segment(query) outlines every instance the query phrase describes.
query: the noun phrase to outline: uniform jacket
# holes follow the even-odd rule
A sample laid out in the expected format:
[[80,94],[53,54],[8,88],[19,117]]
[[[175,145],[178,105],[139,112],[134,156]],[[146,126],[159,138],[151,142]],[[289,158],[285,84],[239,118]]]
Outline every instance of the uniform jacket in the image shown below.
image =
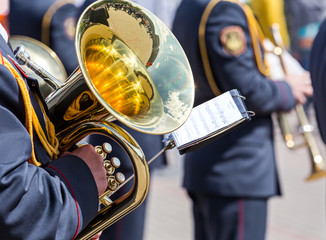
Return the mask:
[[[76,24],[82,11],[87,6],[76,7],[71,1],[47,0],[34,0],[30,1],[18,0],[11,0],[10,3],[9,26],[11,35],[21,35],[30,37],[40,41],[47,45],[55,52],[56,52],[66,69],[68,76],[78,65],[74,44],[75,30]],[[45,17],[48,21],[44,28],[42,26],[42,22]],[[45,16],[50,8],[53,9],[53,13]]]
[[[283,81],[275,82],[268,79],[258,71],[254,56],[246,17],[244,12],[238,4],[232,2],[222,1],[215,6],[209,16],[206,28],[206,42],[209,58],[215,81],[222,92],[237,88],[246,98],[245,102],[249,110],[253,111],[257,114],[246,124],[199,150],[185,155],[184,187],[190,191],[228,196],[268,197],[280,193],[276,165],[273,142],[273,126],[270,113],[277,111],[286,111],[294,106],[295,101],[288,84]],[[214,97],[206,79],[198,46],[198,29],[200,20],[204,10],[209,2],[208,0],[183,0],[177,11],[173,27],[173,31],[183,47],[188,57],[193,73],[196,87],[195,98],[195,106]],[[236,56],[228,53],[223,49],[221,42],[222,30],[230,26],[237,26],[243,30],[246,44],[242,53]]]
[[[80,158],[73,156],[65,156],[51,162],[40,143],[34,131],[35,152],[43,164],[40,168],[26,162],[30,157],[32,150],[31,139],[25,127],[25,111],[20,91],[16,80],[4,66],[0,64],[0,150],[1,154],[0,161],[0,239],[23,239],[27,240],[44,239],[72,239],[97,214],[98,204],[98,192],[93,176],[86,164]],[[3,57],[12,56],[12,52],[5,41],[0,36],[0,49]],[[30,91],[32,103],[43,127],[44,125],[42,113],[34,97]],[[32,79],[28,79],[29,85],[33,88],[38,85]]]
[[310,59],[310,64],[309,69],[311,76],[312,84],[314,92],[313,99],[315,109],[316,117],[319,129],[323,142],[326,143],[326,114],[325,103],[326,101],[325,96],[326,83],[325,79],[326,73],[326,49],[325,45],[326,37],[326,20],[324,20],[321,25],[318,33],[315,38],[312,48]]

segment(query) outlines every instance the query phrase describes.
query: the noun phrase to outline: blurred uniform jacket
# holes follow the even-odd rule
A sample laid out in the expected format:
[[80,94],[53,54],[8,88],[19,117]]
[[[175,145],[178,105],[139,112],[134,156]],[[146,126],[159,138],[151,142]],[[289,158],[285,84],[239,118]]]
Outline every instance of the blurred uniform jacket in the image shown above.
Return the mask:
[[323,141],[326,145],[326,110],[325,106],[326,102],[326,96],[325,92],[326,88],[326,45],[325,47],[326,40],[326,20],[324,20],[321,25],[318,33],[315,38],[312,48],[310,58],[310,64],[309,69],[311,76],[312,84],[314,92],[313,99],[316,115],[316,117],[319,129]]
[[[271,117],[272,112],[290,110],[296,103],[288,84],[284,81],[275,82],[270,80],[261,73],[257,66],[257,62],[263,60],[255,58],[247,18],[241,6],[235,1],[221,1],[215,5],[208,18],[205,37],[208,55],[215,81],[220,90],[224,92],[233,89],[238,89],[246,98],[245,103],[250,111],[254,111],[256,115],[249,122],[203,148],[185,156],[184,185],[187,190],[199,193],[208,193],[226,196],[267,197],[280,193],[273,142],[273,125]],[[173,27],[173,31],[183,47],[191,65],[196,85],[195,100],[195,106],[215,97],[204,73],[203,65],[198,45],[198,32],[200,20],[209,0],[183,0],[177,11]],[[227,33],[236,35],[238,39],[233,46],[228,47]]]
[[[32,150],[31,137],[25,127],[26,116],[22,94],[14,77],[2,63],[0,69],[0,137],[1,141],[0,146],[1,155],[0,162],[0,233],[1,239],[24,239],[28,240],[43,239],[71,239],[96,216],[98,208],[98,192],[93,176],[86,164],[79,158],[75,156],[65,156],[51,161],[34,130],[34,144],[35,154],[42,164],[40,168],[27,162],[31,156]],[[27,79],[25,75],[16,69],[23,79],[28,82],[30,88],[28,88],[32,103],[44,132],[46,132],[42,112],[31,90],[38,92],[37,82],[33,79]],[[0,37],[0,50],[3,58],[13,57],[13,53],[2,37]]]
[[77,7],[73,4],[73,1],[65,0],[32,0],[28,1],[22,0],[10,0],[9,26],[11,35],[22,35],[30,37],[40,41],[49,46],[54,51],[55,51],[65,67],[68,75],[78,66],[74,43],[75,29],[78,18],[85,6]]

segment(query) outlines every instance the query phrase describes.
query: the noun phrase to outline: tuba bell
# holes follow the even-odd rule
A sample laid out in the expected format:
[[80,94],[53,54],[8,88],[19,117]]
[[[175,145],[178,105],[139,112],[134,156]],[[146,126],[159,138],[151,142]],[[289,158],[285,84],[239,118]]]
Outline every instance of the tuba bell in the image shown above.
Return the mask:
[[144,154],[135,140],[125,130],[113,123],[115,119],[135,130],[148,134],[165,134],[173,131],[180,127],[190,115],[194,100],[194,85],[192,72],[184,51],[168,27],[149,11],[135,3],[121,0],[99,0],[88,6],[79,18],[76,29],[75,48],[79,67],[62,83],[31,60],[22,46],[18,46],[15,50],[15,58],[22,66],[26,65],[49,83],[53,90],[45,99],[49,112],[49,116],[56,129],[56,135],[60,144],[60,152],[68,150],[90,134],[102,134],[116,141],[128,154],[134,170],[134,181],[132,189],[126,194],[114,201],[106,198],[116,190],[121,182],[108,176],[109,187],[100,198],[101,208],[96,216],[83,231],[78,234],[77,239],[89,239],[138,207],[146,197],[149,186],[149,175],[147,163]]

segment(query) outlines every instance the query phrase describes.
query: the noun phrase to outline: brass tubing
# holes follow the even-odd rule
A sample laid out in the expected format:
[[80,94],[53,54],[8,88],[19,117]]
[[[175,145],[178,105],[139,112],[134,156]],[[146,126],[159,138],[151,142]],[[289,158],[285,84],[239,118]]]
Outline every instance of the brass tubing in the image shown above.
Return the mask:
[[125,150],[129,157],[133,167],[134,175],[135,176],[133,186],[129,192],[116,200],[109,205],[100,210],[96,217],[80,232],[76,239],[80,239],[84,240],[89,239],[93,236],[102,231],[135,209],[143,202],[147,195],[149,187],[149,172],[147,163],[143,152],[135,140],[127,132],[117,125],[110,122],[100,121],[87,121],[89,122],[82,123],[69,132],[61,133],[60,146],[62,150],[68,149],[75,144],[90,134],[94,133],[104,135],[110,138],[119,144]]

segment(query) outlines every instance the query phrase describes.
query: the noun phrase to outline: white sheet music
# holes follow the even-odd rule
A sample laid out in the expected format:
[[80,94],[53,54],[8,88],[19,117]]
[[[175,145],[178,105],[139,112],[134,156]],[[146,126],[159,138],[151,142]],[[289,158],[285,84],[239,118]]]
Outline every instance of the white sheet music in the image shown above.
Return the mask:
[[188,120],[178,129],[172,133],[174,139],[177,147],[184,145],[188,145],[201,139],[213,134],[226,127],[231,125],[240,120],[244,118],[242,114],[235,103],[233,98],[230,93],[231,92],[227,92],[206,102],[194,108]]

